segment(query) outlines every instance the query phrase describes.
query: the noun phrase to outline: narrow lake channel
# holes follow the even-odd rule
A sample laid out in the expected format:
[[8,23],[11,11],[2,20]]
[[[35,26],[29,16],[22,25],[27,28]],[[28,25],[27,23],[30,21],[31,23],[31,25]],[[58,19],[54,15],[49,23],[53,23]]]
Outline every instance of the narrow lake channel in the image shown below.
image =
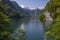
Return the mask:
[[24,21],[20,21],[22,22],[20,26],[21,29],[25,30],[26,34],[25,35],[25,40],[44,40],[44,31],[43,24],[39,19],[35,18],[31,18],[27,19]]
[[24,20],[19,20],[18,24],[18,28],[16,29],[20,29],[19,28],[23,30],[25,30],[25,40],[44,40],[44,31],[43,24],[39,19],[35,18],[27,18]]

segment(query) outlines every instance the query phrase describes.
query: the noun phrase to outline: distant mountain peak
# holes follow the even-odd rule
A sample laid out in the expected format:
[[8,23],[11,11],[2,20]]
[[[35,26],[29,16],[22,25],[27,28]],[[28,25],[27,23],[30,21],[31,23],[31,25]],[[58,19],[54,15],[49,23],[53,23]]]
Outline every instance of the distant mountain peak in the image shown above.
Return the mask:
[[25,9],[29,9],[29,7],[27,7],[24,5],[20,5],[21,8]]

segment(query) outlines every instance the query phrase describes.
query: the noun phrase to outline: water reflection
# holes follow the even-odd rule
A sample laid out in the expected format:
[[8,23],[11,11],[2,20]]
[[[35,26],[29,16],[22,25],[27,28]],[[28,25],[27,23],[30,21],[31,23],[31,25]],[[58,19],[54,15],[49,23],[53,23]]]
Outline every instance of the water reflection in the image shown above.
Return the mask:
[[[26,18],[24,19],[20,19],[19,22],[18,27],[15,29],[20,29],[25,30],[25,34],[26,32],[25,36],[25,40],[44,40],[44,34],[43,23],[39,21],[41,20],[34,18]],[[15,23],[15,25],[16,25],[16,24]]]
[[22,23],[20,27],[20,29],[24,30],[24,23]]
[[31,18],[30,18],[27,24],[27,19],[25,23],[25,28],[24,26],[26,33],[26,39],[24,40],[44,40],[44,34],[43,25],[40,21],[39,19],[33,18],[35,19]]

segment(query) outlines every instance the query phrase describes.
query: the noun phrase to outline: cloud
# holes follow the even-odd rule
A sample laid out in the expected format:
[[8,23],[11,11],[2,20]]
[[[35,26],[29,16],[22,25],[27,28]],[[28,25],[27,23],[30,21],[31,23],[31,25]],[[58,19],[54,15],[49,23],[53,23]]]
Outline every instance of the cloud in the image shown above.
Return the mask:
[[[20,7],[23,8],[28,8],[32,10],[37,9],[35,8],[31,8],[24,5],[21,5],[20,3]],[[36,7],[42,10],[45,8],[43,7]]]
[[20,7],[25,8],[25,5],[20,5]]
[[45,8],[43,7],[38,7],[36,8],[28,8],[32,10],[39,8],[38,9],[44,10],[43,9]]
[[31,10],[37,9],[35,8],[28,8]]
[[43,9],[45,8],[43,7],[37,7],[42,10]]

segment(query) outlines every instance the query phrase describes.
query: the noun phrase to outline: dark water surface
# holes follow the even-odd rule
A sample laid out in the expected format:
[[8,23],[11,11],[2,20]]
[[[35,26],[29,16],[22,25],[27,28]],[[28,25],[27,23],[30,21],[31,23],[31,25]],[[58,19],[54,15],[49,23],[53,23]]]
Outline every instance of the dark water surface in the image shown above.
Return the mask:
[[28,19],[27,19],[23,21],[20,22],[22,22],[20,26],[20,28],[26,31],[25,40],[44,40],[44,34],[43,23],[39,21],[41,20],[34,18],[30,18]]
[[[21,28],[19,29],[25,30],[25,34],[26,32],[25,36],[25,40],[44,40],[44,31],[43,24],[39,19],[35,18],[24,18],[26,19],[19,20],[18,24],[19,24],[17,28],[17,29]],[[16,26],[15,24],[14,28]]]

